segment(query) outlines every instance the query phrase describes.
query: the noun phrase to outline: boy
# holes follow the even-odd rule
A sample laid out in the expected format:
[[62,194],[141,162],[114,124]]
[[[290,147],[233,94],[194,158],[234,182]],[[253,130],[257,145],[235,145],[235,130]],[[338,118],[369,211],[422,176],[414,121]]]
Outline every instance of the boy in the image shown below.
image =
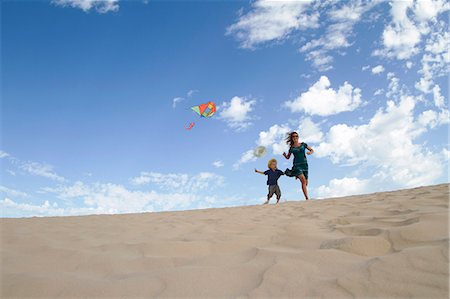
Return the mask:
[[268,161],[268,165],[269,169],[264,172],[258,171],[256,168],[255,171],[257,173],[263,174],[268,176],[267,183],[269,191],[267,197],[267,201],[263,204],[268,204],[270,199],[273,195],[274,194],[276,194],[277,200],[276,204],[278,204],[281,197],[281,192],[277,182],[280,176],[285,174],[281,171],[282,170],[277,169],[277,161],[276,159],[272,159]]

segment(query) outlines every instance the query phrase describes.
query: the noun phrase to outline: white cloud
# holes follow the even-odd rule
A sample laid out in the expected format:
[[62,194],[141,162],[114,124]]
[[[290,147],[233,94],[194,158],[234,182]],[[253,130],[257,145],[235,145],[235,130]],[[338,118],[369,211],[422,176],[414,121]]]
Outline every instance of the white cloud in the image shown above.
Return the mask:
[[[207,206],[209,201],[201,194],[206,190],[210,190],[208,185],[211,180],[210,174],[201,173],[198,180],[191,185],[190,191],[185,190],[181,191],[167,189],[170,193],[164,193],[153,191],[130,190],[123,186],[118,184],[108,183],[103,183],[85,184],[79,181],[73,185],[60,186],[56,188],[43,188],[42,193],[55,194],[59,198],[67,200],[81,199],[83,203],[82,207],[76,208],[69,206],[65,207],[59,210],[59,212],[52,209],[46,212],[42,211],[39,214],[51,215],[60,214],[64,215],[101,214],[134,213],[156,211],[177,210],[191,208],[195,208],[200,205]],[[166,188],[166,184],[162,187]]]
[[361,103],[361,91],[359,88],[355,88],[346,81],[336,92],[333,88],[330,88],[331,84],[329,80],[326,76],[322,76],[315,84],[310,87],[308,91],[303,93],[297,98],[291,101],[286,102],[283,104],[293,112],[303,112],[312,115],[326,116],[336,114],[347,111],[352,111],[358,107]]
[[135,185],[143,185],[152,184],[164,190],[167,190],[179,192],[194,192],[200,188],[206,190],[210,190],[222,186],[224,183],[224,177],[210,172],[202,172],[196,175],[191,175],[180,173],[167,173],[145,172],[141,172],[140,176],[130,179],[131,183]]
[[374,92],[374,96],[382,95],[384,91],[384,89],[378,89]]
[[176,108],[177,104],[185,100],[184,98],[180,97],[175,97],[174,99],[173,97],[172,103],[172,107],[175,108]]
[[369,192],[370,188],[370,180],[362,180],[355,177],[345,177],[341,179],[331,179],[328,185],[322,185],[318,187],[317,192],[319,198],[323,198],[338,197],[361,194]]
[[212,163],[214,167],[219,168],[223,167],[224,165],[224,163],[222,161],[218,160],[219,161],[215,161]]
[[241,97],[235,96],[228,102],[224,102],[220,107],[219,118],[227,122],[228,126],[238,131],[246,130],[251,124],[252,126],[250,114],[253,110],[254,105],[256,104],[256,100],[252,100]]
[[[413,112],[415,105],[415,99],[409,96],[402,95],[398,104],[388,100],[386,109],[377,111],[367,124],[352,126],[344,124],[339,124],[332,126],[326,135],[325,141],[320,144],[316,151],[317,157],[329,157],[333,163],[366,166],[373,170],[378,181],[384,180],[401,187],[408,187],[431,184],[442,175],[444,168],[440,156],[429,151],[420,144],[415,144],[414,140],[427,130],[423,126],[422,121],[416,121],[413,116]],[[426,176],[422,175],[426,168]]]
[[284,140],[287,133],[291,131],[290,127],[286,125],[280,125],[276,124],[271,126],[268,131],[261,131],[259,134],[259,138],[257,142],[258,145],[264,146],[270,149],[271,148],[273,153],[277,155],[282,153],[287,150],[287,146]]
[[384,68],[382,65],[379,65],[373,68],[372,69],[372,73],[375,74],[379,74],[383,72],[384,72],[385,69]]
[[443,108],[444,106],[444,98],[441,94],[439,85],[435,85],[433,88],[433,97],[435,106],[439,108]]
[[449,3],[443,0],[431,0],[433,1],[427,0],[429,1],[415,1],[414,4],[414,14],[419,21],[427,21],[434,18],[441,13],[449,9]]
[[91,191],[91,188],[87,185],[80,181],[78,181],[72,184],[73,185],[60,186],[56,188],[52,188],[48,187],[42,188],[40,193],[56,193],[58,194],[58,198],[62,199],[79,198],[89,195]]
[[301,121],[297,130],[301,139],[308,143],[318,143],[322,141],[324,136],[319,126],[315,123],[309,117],[305,117]]
[[400,93],[400,89],[399,80],[395,75],[393,72],[389,72],[388,74],[387,72],[387,78],[389,81],[388,90],[386,93],[387,98],[391,98],[392,96],[399,95]]
[[190,97],[191,97],[196,93],[200,91],[193,89],[191,91],[190,89],[187,93],[187,96]]
[[406,62],[406,67],[409,69],[411,69],[413,65],[413,62],[409,61]]
[[240,165],[243,164],[256,160],[256,158],[254,155],[254,149],[252,149],[247,151],[242,154],[240,159],[234,164],[233,165],[233,169],[235,170],[239,169]]
[[29,196],[27,193],[20,191],[5,187],[5,186],[0,185],[0,193],[2,193],[6,195],[6,196],[13,197],[19,197],[24,198]]
[[47,164],[43,164],[36,162],[23,162],[25,163],[21,163],[19,167],[23,170],[27,172],[32,175],[44,177],[53,180],[60,182],[64,182],[65,178],[55,173],[52,166]]
[[450,67],[450,55],[448,50],[450,47],[450,34],[448,31],[448,25],[444,22],[440,22],[433,26],[434,30],[426,42],[424,53],[421,60],[421,68],[419,72],[422,76],[418,82],[416,82],[415,87],[424,93],[431,93],[431,88],[434,84],[434,79],[445,76],[448,76],[448,72]]
[[175,108],[176,108],[177,104],[185,100],[188,98],[192,97],[194,94],[198,92],[198,90],[192,89],[186,93],[186,97],[176,97],[172,99],[172,107]]
[[440,111],[428,110],[422,112],[417,118],[419,124],[424,127],[434,128],[441,125],[448,124],[450,120],[449,110],[445,109],[441,109]]
[[367,65],[362,67],[362,71],[368,70],[370,67],[370,65]]
[[307,60],[311,60],[314,66],[321,71],[326,71],[332,68],[331,63],[333,62],[333,58],[330,53],[333,50],[350,47],[353,44],[348,40],[353,34],[353,26],[358,23],[363,15],[380,2],[378,1],[351,1],[353,2],[348,2],[343,5],[337,4],[328,11],[328,19],[333,23],[327,27],[325,34],[314,40],[308,42],[300,48],[300,52],[308,53],[306,55]]
[[114,12],[119,10],[118,0],[52,0],[52,3],[58,6],[75,8],[82,9],[85,13],[93,9],[100,13]]
[[272,41],[279,41],[285,39],[289,34],[295,30],[310,28],[314,28],[318,26],[318,13],[315,12],[307,13],[311,1],[282,1],[258,0],[252,3],[252,8],[248,13],[241,15],[236,23],[227,28],[226,34],[235,36],[243,48],[252,48],[257,45]]
[[408,59],[421,51],[420,46],[423,36],[435,30],[434,25],[437,21],[437,16],[450,8],[450,3],[440,0],[418,1],[408,0],[410,1],[393,1],[391,4],[391,11],[392,21],[384,28],[382,39],[384,48],[375,50],[373,54],[383,56],[396,58],[401,60]]
[[11,156],[9,154],[5,152],[0,150],[0,158],[5,158]]
[[412,8],[413,4],[413,1],[395,1],[391,3],[391,9],[392,23],[386,26],[384,30],[382,40],[383,38],[384,49],[373,52],[376,55],[381,55],[389,57],[395,57],[398,59],[407,59],[419,52],[416,46],[420,41],[421,35],[418,29],[410,19],[407,14],[408,9]]
[[18,203],[8,198],[4,199],[0,201],[1,212],[3,217],[8,216],[51,216],[60,216],[64,215],[63,209],[58,208],[56,204],[52,205],[48,201],[44,201],[43,205],[35,205],[27,203]]

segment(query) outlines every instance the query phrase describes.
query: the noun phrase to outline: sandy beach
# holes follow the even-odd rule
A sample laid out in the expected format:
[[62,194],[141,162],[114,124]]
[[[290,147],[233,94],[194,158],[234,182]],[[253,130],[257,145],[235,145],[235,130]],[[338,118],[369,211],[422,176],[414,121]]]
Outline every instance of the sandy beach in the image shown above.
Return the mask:
[[180,297],[199,298],[414,298],[449,298],[448,221],[449,184],[405,190],[306,202],[286,202],[279,205],[266,205],[174,212],[91,216],[2,219],[1,231],[2,235],[1,297],[90,298],[100,297],[145,298],[155,297],[168,298]]

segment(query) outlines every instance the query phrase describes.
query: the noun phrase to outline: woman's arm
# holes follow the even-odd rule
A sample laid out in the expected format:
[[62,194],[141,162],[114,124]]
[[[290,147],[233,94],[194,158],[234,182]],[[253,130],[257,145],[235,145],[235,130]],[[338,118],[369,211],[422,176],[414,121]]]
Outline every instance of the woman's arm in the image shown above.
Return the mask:
[[257,170],[256,168],[255,171],[255,172],[261,174],[265,175],[265,173]]
[[314,153],[314,150],[310,147],[308,146],[306,147],[308,150],[307,154],[310,155]]
[[287,155],[284,151],[283,154],[283,155],[286,159],[290,159],[291,155],[291,153],[290,151]]

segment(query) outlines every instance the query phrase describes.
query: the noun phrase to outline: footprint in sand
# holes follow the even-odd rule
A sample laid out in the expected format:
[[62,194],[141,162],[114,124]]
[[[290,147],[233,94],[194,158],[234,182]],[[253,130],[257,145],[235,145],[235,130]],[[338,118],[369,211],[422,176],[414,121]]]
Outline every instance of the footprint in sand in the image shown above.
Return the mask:
[[386,225],[395,226],[407,226],[416,223],[420,221],[420,217],[414,217],[406,219],[401,220],[395,219],[397,218],[385,217],[377,217],[373,219],[378,222]]
[[340,250],[354,254],[362,256],[380,256],[390,252],[392,248],[390,242],[385,239],[381,237],[370,237],[364,236],[362,237],[352,237],[340,239],[326,241],[321,244],[320,249],[335,249]]
[[381,234],[383,230],[376,228],[369,228],[357,226],[347,226],[345,227],[336,227],[336,229],[347,235],[358,236],[376,236]]

